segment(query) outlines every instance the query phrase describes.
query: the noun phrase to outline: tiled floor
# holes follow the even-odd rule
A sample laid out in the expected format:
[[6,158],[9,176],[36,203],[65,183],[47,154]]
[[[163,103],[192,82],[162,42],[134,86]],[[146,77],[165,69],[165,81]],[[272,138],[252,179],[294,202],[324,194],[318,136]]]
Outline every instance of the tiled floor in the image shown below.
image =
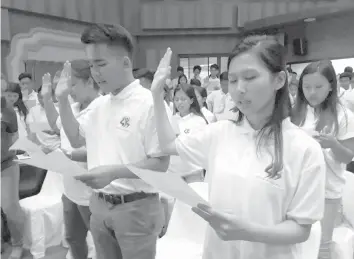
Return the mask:
[[[42,258],[44,259],[65,259],[67,253],[67,249],[60,246],[56,246],[58,247],[52,247],[46,250],[46,256]],[[8,258],[10,254],[11,250],[10,246],[5,245],[5,249],[4,253],[1,254],[1,259],[8,259]],[[28,250],[26,250],[22,259],[33,259],[32,255],[30,254]]]

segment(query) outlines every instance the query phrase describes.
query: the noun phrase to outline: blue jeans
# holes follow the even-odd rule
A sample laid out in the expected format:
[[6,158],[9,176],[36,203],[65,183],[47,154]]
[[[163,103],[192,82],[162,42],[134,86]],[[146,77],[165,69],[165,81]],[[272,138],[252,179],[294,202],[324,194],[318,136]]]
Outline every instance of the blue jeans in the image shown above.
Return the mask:
[[90,228],[95,245],[97,258],[102,259],[154,259],[156,252],[156,242],[164,224],[164,212],[158,196],[154,196],[139,200],[119,205],[113,205],[99,198],[97,194],[93,194],[90,203],[90,209],[92,214],[90,222]]
[[91,214],[88,206],[82,206],[77,204],[73,202],[64,195],[62,197],[64,215],[65,237],[70,249],[73,259],[87,259],[88,255],[88,248],[86,240],[87,235],[89,228],[89,223]]

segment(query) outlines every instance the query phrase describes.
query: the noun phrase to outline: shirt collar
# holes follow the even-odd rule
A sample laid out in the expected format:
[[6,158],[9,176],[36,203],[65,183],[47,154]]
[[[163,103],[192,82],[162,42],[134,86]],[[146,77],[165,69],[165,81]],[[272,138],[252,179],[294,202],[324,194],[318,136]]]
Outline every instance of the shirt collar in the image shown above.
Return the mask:
[[[243,119],[240,125],[239,126],[239,130],[241,134],[249,135],[250,134],[258,134],[260,130],[256,130],[253,128],[252,127],[246,117],[243,117]],[[292,124],[289,117],[288,117],[284,119],[282,123],[282,130],[290,128],[292,125]]]
[[136,79],[138,80],[135,80],[124,88],[123,90],[116,95],[113,95],[111,92],[110,95],[111,100],[117,100],[117,101],[126,99],[127,98],[134,92],[134,90],[140,87],[143,87],[140,84],[140,80]]

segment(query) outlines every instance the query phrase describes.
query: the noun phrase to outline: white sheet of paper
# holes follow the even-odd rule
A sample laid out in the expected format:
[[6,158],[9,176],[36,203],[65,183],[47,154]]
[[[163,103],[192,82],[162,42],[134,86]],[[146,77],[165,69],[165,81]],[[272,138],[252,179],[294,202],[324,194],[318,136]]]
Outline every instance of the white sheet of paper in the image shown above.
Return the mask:
[[164,173],[156,172],[131,166],[126,167],[141,179],[155,188],[159,191],[171,196],[175,198],[192,207],[196,207],[198,203],[205,204],[209,204],[205,200],[196,193],[179,175],[173,174]]
[[39,153],[44,155],[43,151],[42,151],[40,146],[34,143],[27,138],[25,137],[20,137],[10,148],[10,150],[21,150],[25,151],[29,154],[32,155],[32,154]]
[[23,155],[19,155],[15,156],[17,157],[17,160],[21,160],[30,159],[31,157],[25,154],[21,154]]
[[37,153],[31,156],[31,158],[23,160],[16,160],[20,163],[26,164],[51,171],[59,173],[63,175],[70,176],[74,176],[83,174],[87,173],[87,170],[79,166],[79,165],[68,158],[60,151],[54,151],[46,155]]

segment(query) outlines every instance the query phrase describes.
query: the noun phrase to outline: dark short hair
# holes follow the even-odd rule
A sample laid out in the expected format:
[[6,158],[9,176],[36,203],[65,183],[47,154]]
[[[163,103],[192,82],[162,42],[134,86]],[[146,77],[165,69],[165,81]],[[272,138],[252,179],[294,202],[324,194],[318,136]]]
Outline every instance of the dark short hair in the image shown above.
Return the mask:
[[196,79],[193,78],[192,80],[191,78],[190,85],[195,86],[201,86],[201,84],[200,80]]
[[289,73],[293,73],[293,72],[292,68],[288,66],[289,67],[286,67],[287,72]]
[[196,69],[197,70],[201,71],[202,70],[200,65],[197,65],[193,67],[193,73]]
[[22,73],[18,76],[18,80],[20,81],[25,78],[30,78],[28,79],[32,80],[32,77],[31,73],[25,72],[23,73]]
[[123,27],[119,25],[94,24],[89,27],[85,29],[81,36],[81,42],[85,44],[92,44],[105,43],[111,45],[115,45],[124,47],[131,56],[134,50],[134,43],[132,35]]
[[219,70],[219,66],[216,64],[212,64],[210,67],[210,69],[212,69]]
[[184,72],[184,68],[180,66],[177,67],[177,72],[181,72],[179,71]]
[[154,78],[154,76],[153,72],[145,68],[141,68],[143,69],[138,69],[135,73],[135,77],[136,79],[145,78],[152,82]]
[[346,68],[345,66],[344,72],[346,72],[353,73],[353,68],[349,66],[347,66]]
[[340,74],[339,78],[349,78],[351,81],[351,79],[353,75],[352,73],[348,72],[344,72]]
[[228,76],[228,72],[223,72],[220,76],[220,81],[226,80],[227,82],[229,80]]

